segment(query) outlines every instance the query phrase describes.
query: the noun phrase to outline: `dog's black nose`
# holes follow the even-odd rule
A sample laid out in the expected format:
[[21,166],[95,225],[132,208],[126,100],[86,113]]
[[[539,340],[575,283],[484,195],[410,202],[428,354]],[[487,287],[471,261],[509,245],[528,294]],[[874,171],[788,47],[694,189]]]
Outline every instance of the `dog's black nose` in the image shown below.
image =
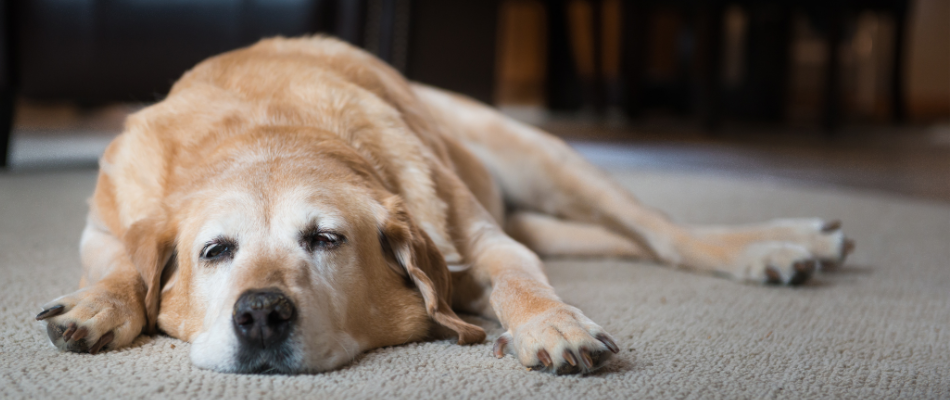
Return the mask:
[[295,306],[291,300],[277,289],[264,289],[262,290],[249,290],[242,294],[235,304],[232,318],[235,331],[243,345],[263,349],[269,348],[279,344],[288,337],[296,316]]

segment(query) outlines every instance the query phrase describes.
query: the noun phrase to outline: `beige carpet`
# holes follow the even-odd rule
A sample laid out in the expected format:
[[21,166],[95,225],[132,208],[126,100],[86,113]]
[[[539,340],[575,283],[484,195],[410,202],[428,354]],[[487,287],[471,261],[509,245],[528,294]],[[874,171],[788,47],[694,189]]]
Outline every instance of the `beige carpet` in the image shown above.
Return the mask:
[[[849,265],[835,273],[822,275],[812,284],[796,289],[752,286],[628,261],[551,260],[547,264],[551,280],[566,301],[578,306],[615,336],[622,352],[599,374],[586,377],[557,377],[524,370],[511,356],[500,360],[490,357],[490,344],[462,347],[445,340],[370,351],[342,370],[316,375],[292,376],[227,375],[196,369],[188,361],[189,344],[165,337],[141,337],[132,348],[92,356],[61,353],[49,347],[45,334],[33,319],[42,303],[75,289],[79,276],[77,245],[85,214],[85,200],[94,186],[94,171],[0,173],[0,398],[342,398],[793,398],[950,398],[950,206],[873,193],[785,185],[713,176],[649,171],[617,173],[619,178],[649,204],[660,205],[682,222],[750,222],[777,216],[840,217],[859,246]],[[495,325],[485,322],[492,338],[501,333]]]

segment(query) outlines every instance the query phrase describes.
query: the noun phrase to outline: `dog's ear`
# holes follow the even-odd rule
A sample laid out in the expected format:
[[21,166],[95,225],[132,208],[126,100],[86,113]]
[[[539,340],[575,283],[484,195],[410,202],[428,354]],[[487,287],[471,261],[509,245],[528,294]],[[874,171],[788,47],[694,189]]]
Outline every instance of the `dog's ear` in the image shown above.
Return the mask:
[[163,270],[173,252],[174,231],[163,216],[154,216],[137,221],[128,229],[123,238],[123,242],[128,253],[146,288],[145,301],[144,305],[146,313],[146,329],[149,334],[155,332],[160,303],[161,283]]
[[419,290],[423,298],[427,313],[435,322],[458,333],[458,344],[467,344],[482,343],[486,336],[484,330],[461,320],[448,305],[451,301],[451,276],[441,253],[426,233],[415,225],[399,197],[391,196],[382,202],[387,214],[381,218],[379,225],[380,239],[382,247],[395,262],[394,266],[399,274],[410,279]]

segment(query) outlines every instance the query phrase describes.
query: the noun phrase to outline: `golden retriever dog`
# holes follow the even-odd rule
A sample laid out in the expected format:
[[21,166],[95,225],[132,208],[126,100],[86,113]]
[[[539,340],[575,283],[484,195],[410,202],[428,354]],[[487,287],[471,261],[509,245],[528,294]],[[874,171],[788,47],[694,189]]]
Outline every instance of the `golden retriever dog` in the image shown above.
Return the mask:
[[526,367],[556,373],[587,373],[601,367],[619,348],[606,330],[558,297],[544,274],[541,256],[613,256],[645,258],[667,266],[710,272],[739,281],[793,285],[804,282],[821,265],[840,263],[852,247],[835,220],[783,219],[747,226],[686,227],[647,207],[556,138],[463,97],[409,82],[372,55],[332,38],[271,39],[206,60],[184,75],[165,99],[128,117],[124,131],[105,151],[81,244],[83,272],[79,290],[49,302],[36,318],[44,322],[51,344],[64,351],[96,353],[128,346],[139,334],[159,331],[190,343],[190,359],[199,367],[225,372],[317,372],[339,368],[365,350],[434,338],[457,337],[458,344],[478,344],[487,339],[484,330],[459,318],[456,311],[497,319],[506,331],[495,342],[492,353],[499,358],[511,353]]

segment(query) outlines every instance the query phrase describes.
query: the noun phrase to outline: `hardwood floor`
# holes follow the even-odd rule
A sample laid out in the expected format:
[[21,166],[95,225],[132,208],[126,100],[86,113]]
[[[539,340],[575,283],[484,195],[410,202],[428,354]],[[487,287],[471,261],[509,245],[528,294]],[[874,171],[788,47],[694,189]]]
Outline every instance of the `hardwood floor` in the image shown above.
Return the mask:
[[762,125],[727,126],[713,135],[689,124],[668,120],[634,123],[625,122],[618,118],[602,120],[581,116],[548,117],[539,112],[507,109],[508,114],[532,123],[566,140],[596,164],[612,167],[678,169],[694,171],[867,189],[946,202],[950,202],[950,123],[914,127],[872,126],[854,126],[843,129],[831,136],[820,130]]
[[[594,118],[582,115],[550,116],[535,108],[502,108],[509,115],[540,127],[565,139],[593,162],[604,167],[677,170],[858,188],[950,203],[950,124],[915,127],[848,127],[830,138],[820,131],[763,125],[727,126],[715,135],[705,133],[689,123],[668,119],[653,119],[646,122],[631,123],[618,118]],[[95,168],[97,159],[108,143],[120,130],[124,115],[137,109],[140,105],[127,105],[77,112],[56,108],[27,105],[19,110],[12,146],[11,171],[59,168]]]

